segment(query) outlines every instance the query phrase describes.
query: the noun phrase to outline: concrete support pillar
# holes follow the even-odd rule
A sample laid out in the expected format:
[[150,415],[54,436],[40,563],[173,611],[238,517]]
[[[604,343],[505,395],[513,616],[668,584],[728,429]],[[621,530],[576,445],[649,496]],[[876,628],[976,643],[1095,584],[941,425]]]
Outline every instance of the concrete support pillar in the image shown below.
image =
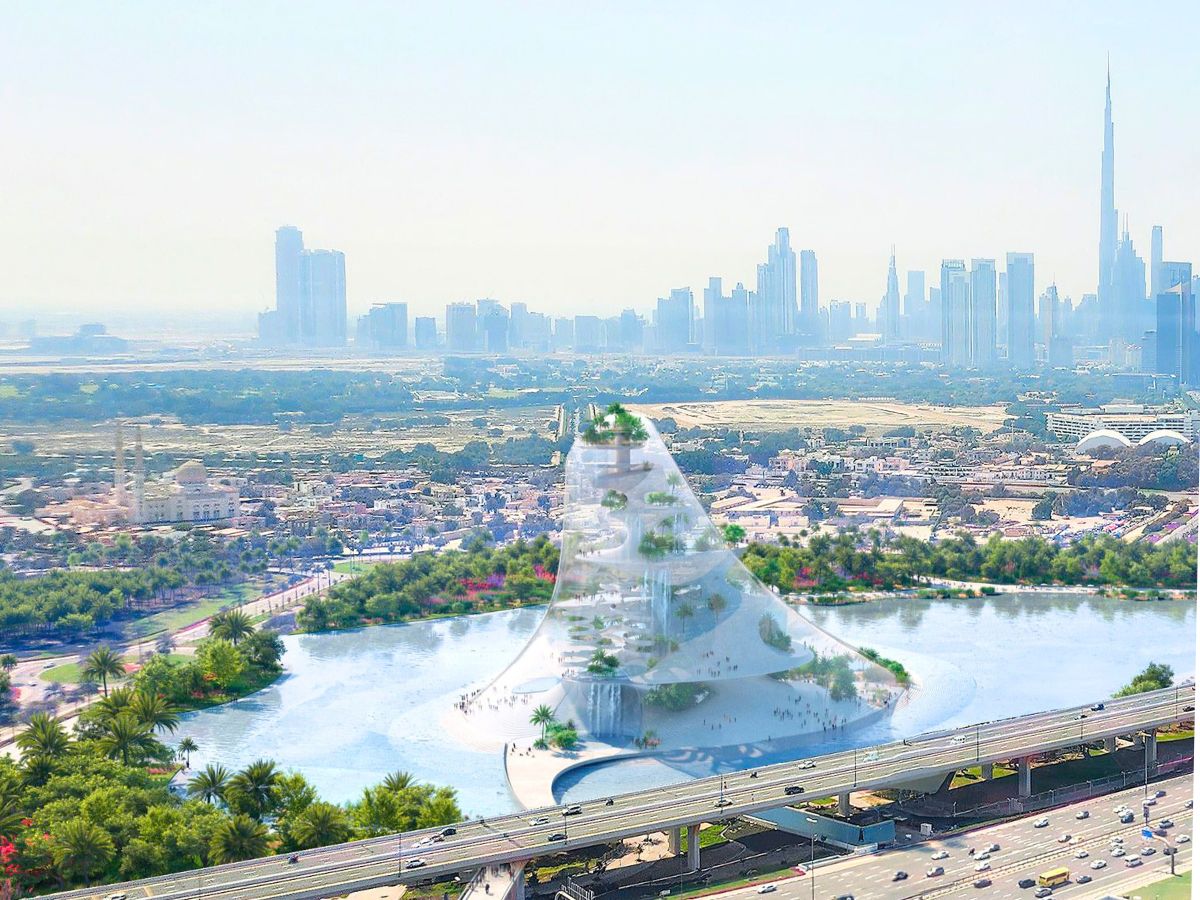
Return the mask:
[[1157,743],[1156,730],[1150,729],[1145,739],[1145,743],[1146,765],[1152,769],[1157,765]]
[[981,766],[981,772],[983,780],[992,780],[994,776],[994,764],[990,763],[983,763]]
[[688,839],[688,871],[699,871],[700,867],[700,824],[688,825],[687,835]]
[[850,816],[852,809],[850,802],[850,792],[844,792],[839,794],[838,795],[838,811],[841,816]]
[[671,856],[678,856],[681,852],[681,831],[679,827],[675,827],[668,830],[668,851]]
[[1135,749],[1143,749],[1145,741],[1141,733],[1136,733],[1130,736],[1132,743],[1132,747]]
[[1019,797],[1028,797],[1032,794],[1031,785],[1031,772],[1030,759],[1027,757],[1019,759],[1018,763]]
[[1105,751],[1109,753],[1115,753],[1117,750],[1117,738],[1114,736],[1105,739],[1104,746]]
[[515,864],[515,863],[510,866],[514,874],[512,886],[510,894],[510,900],[526,900],[526,884],[525,863]]

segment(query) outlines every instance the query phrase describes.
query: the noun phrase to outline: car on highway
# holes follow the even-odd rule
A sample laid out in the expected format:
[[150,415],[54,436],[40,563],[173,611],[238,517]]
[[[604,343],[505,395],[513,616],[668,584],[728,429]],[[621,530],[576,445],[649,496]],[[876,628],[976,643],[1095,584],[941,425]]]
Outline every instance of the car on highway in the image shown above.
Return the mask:
[[963,735],[958,735],[952,738],[952,743],[958,745],[965,744],[967,741],[967,737]]
[[1185,834],[1180,834],[1175,837],[1176,843],[1183,844],[1189,843],[1190,839],[1189,835]]
[[985,852],[993,853],[995,852],[999,852],[1001,848],[998,843],[993,843],[985,847]]
[[1094,870],[1100,870],[1106,868],[1107,864],[1105,860],[1101,859],[1094,859],[1090,865],[1090,868]]
[[1085,873],[1076,878],[1075,883],[1080,884],[1089,884],[1092,880],[1092,876]]
[[579,805],[572,805],[562,809],[562,816],[570,816],[582,814],[582,807]]
[[1118,845],[1113,848],[1110,855],[1115,858],[1119,858],[1125,856],[1126,852],[1123,847]]
[[936,860],[940,860],[949,858],[950,854],[945,849],[940,849],[931,854],[931,859]]
[[1158,823],[1158,827],[1166,829],[1171,828],[1175,825],[1172,820],[1168,818],[1164,818]]
[[714,803],[714,807],[719,808],[723,808],[732,805],[733,801],[728,798],[721,797]]
[[855,900],[854,896],[849,894],[839,895],[835,896],[832,900]]
[[985,861],[977,864],[974,868],[974,872],[985,872],[991,869],[990,862]]
[[566,841],[567,837],[566,833],[560,832],[556,832],[549,835],[547,839],[548,842],[555,842]]
[[1090,817],[1090,813],[1087,809],[1083,809],[1076,813],[1075,817],[1077,820],[1081,820],[1086,819]]
[[1193,712],[1195,709],[1194,705],[1186,705],[1182,708],[1184,712]]
[[1103,711],[1105,708],[1105,703],[1099,702],[1093,705],[1089,708],[1093,711]]
[[944,874],[944,867],[938,865],[930,866],[926,871],[926,877],[936,877]]
[[1049,822],[1048,818],[1043,817],[1036,820],[1032,825],[1036,828],[1044,828],[1048,826]]
[[1160,789],[1155,791],[1154,796],[1158,798],[1166,797],[1167,793],[1165,789]]
[[1119,821],[1124,824],[1128,824],[1133,822],[1135,817],[1133,811],[1126,811],[1119,816]]
[[1149,846],[1143,846],[1140,851],[1140,855],[1146,857],[1154,855],[1157,852],[1155,847]]
[[1147,797],[1142,800],[1142,806],[1143,808],[1157,805],[1157,798],[1153,796]]
[[980,862],[985,861],[990,859],[990,854],[987,850],[980,852],[975,855],[975,860]]
[[804,770],[816,768],[816,762],[812,760],[804,760],[799,764],[798,768]]
[[992,886],[992,879],[985,877],[977,879],[973,883],[973,887],[980,889],[986,888]]
[[1018,881],[1018,887],[1022,889],[1028,889],[1034,887],[1036,883],[1035,879],[1026,877]]
[[1086,859],[1089,855],[1089,851],[1081,848],[1075,852],[1075,858],[1080,859]]
[[1071,840],[1072,836],[1068,833],[1063,833],[1057,838],[1057,842],[1063,844],[1067,843]]
[[774,892],[777,890],[776,884],[768,883],[760,885],[755,892],[761,894],[766,894]]
[[796,785],[790,785],[784,788],[784,795],[792,796],[800,794],[804,791],[803,787]]
[[532,826],[543,826],[548,824],[550,820],[547,816],[539,816],[530,820],[529,823]]
[[1120,835],[1114,835],[1110,837],[1110,844],[1123,844],[1124,838]]
[[1129,858],[1125,860],[1125,866],[1128,868],[1134,868],[1142,865],[1142,860],[1138,857],[1134,856]]
[[903,870],[899,870],[894,873],[891,881],[895,882],[907,880],[909,876],[907,872]]
[[440,836],[444,838],[453,836],[457,834],[457,829],[452,826],[441,829]]
[[427,863],[420,857],[411,859],[405,863],[404,869],[414,869],[424,867]]
[[113,893],[106,896],[104,900],[127,900],[127,894],[121,892]]
[[1034,896],[1038,898],[1042,898],[1049,897],[1053,892],[1051,888],[1047,887],[1041,887],[1035,892]]

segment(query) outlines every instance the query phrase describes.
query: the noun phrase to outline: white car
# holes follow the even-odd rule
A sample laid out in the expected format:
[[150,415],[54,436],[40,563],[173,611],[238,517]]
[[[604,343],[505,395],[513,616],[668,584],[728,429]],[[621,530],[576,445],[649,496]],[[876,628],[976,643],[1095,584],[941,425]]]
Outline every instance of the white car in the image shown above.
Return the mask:
[[926,873],[926,877],[936,877],[944,874],[944,867],[940,866],[932,866],[927,869]]
[[1123,844],[1123,837],[1119,835],[1115,835],[1110,838],[1110,844]]
[[816,763],[812,760],[804,760],[799,764],[798,768],[806,770],[816,768]]
[[974,872],[984,872],[990,870],[991,867],[989,862],[984,861],[977,864],[974,868]]
[[1126,852],[1123,847],[1119,846],[1115,846],[1111,852],[1111,856],[1118,858],[1125,856]]
[[1086,859],[1089,855],[1089,851],[1081,848],[1075,852],[1075,858],[1080,859]]
[[549,818],[545,816],[540,816],[530,820],[529,824],[532,826],[543,826],[549,824]]
[[[931,855],[931,859],[936,860],[941,860],[949,858],[950,854],[945,849],[941,849],[936,851]],[[1185,835],[1181,837],[1187,837]]]
[[761,894],[766,894],[775,892],[777,888],[775,884],[769,883],[758,886],[756,893]]
[[1063,844],[1068,843],[1072,839],[1071,835],[1067,833],[1063,833],[1058,837],[1057,842]]
[[1090,869],[1097,870],[1104,869],[1107,865],[1106,861],[1102,859],[1094,859],[1090,865]]
[[974,857],[977,862],[985,861],[990,859],[990,854],[987,850],[982,852],[978,853]]
[[118,893],[113,893],[106,896],[105,900],[127,900],[127,894],[120,892],[116,892]]
[[1032,825],[1036,828],[1044,828],[1048,826],[1049,822],[1048,818],[1043,817],[1035,821]]
[[1190,837],[1186,834],[1180,834],[1175,837],[1176,843],[1183,844],[1190,842]]
[[968,738],[962,735],[959,735],[952,738],[952,743],[958,745],[964,744],[967,742]]
[[1075,818],[1078,820],[1086,819],[1090,817],[1090,812],[1085,809],[1076,813]]
[[1128,868],[1134,868],[1142,865],[1142,860],[1138,857],[1134,856],[1129,858],[1125,860],[1125,866]]

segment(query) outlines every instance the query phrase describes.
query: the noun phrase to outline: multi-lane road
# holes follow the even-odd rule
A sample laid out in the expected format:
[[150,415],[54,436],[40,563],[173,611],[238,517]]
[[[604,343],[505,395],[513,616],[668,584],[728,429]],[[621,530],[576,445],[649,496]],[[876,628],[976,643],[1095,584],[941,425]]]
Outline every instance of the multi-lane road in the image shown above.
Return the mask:
[[437,829],[358,841],[305,852],[297,863],[271,857],[108,887],[62,893],[54,897],[99,899],[119,890],[130,898],[252,900],[259,898],[316,899],[368,887],[466,872],[487,864],[520,863],[548,852],[585,847],[675,827],[766,810],[808,797],[830,796],[846,791],[883,786],[985,762],[1003,761],[1193,718],[1194,688],[1193,684],[1110,701],[1098,712],[1082,706],[926,734],[904,741],[813,758],[814,768],[791,762],[592,801],[570,816],[562,806],[458,824],[454,833],[441,837]]
[[[1056,888],[1053,894],[1080,899],[1119,892],[1132,883],[1145,883],[1169,875],[1169,860],[1162,852],[1165,847],[1177,848],[1176,865],[1180,871],[1191,867],[1192,793],[1190,774],[1154,784],[1167,793],[1151,808],[1153,824],[1167,817],[1174,822],[1163,838],[1143,839],[1141,814],[1134,824],[1121,824],[1113,808],[1123,803],[1139,811],[1143,794],[1142,787],[1107,795],[1044,813],[1049,825],[1038,829],[1033,823],[1043,816],[1036,815],[956,835],[817,866],[816,871],[774,882],[773,899],[796,900],[852,895],[858,900],[885,900],[972,896],[984,900],[1033,896],[1035,888],[1019,888],[1019,882],[1060,866],[1070,869],[1070,883]],[[725,893],[724,900],[759,900],[758,885]],[[1123,856],[1114,856],[1115,836],[1122,839]],[[1136,868],[1126,868],[1125,859],[1135,856],[1142,861]],[[981,862],[981,854],[995,843],[1000,847]],[[973,886],[981,877],[993,883],[982,889]],[[1140,856],[1142,847],[1154,847],[1154,855]],[[934,866],[943,869],[941,875],[927,875]],[[1103,868],[1091,868],[1097,859],[1105,862]],[[1076,818],[1080,811],[1087,811],[1087,819]],[[899,871],[908,876],[896,881]],[[975,870],[986,863],[985,871]]]

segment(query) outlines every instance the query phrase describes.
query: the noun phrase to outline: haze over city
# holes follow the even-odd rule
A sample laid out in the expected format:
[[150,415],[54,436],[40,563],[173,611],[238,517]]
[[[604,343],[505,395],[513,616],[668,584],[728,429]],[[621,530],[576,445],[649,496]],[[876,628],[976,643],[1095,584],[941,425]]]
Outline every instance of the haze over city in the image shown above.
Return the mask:
[[1074,299],[1096,290],[1097,205],[1106,60],[1111,58],[1116,145],[1116,206],[1145,257],[1152,225],[1164,226],[1166,258],[1193,259],[1200,237],[1195,220],[1198,83],[1188,65],[1197,37],[1183,4],[1159,4],[1131,15],[1127,4],[1011,5],[995,12],[949,4],[916,12],[877,3],[853,12],[763,4],[746,11],[696,4],[596,10],[560,7],[421,9],[361,4],[345,9],[270,4],[193,7],[130,3],[71,13],[31,6],[7,11],[0,41],[4,72],[0,111],[15,137],[0,148],[6,179],[0,234],[6,273],[0,304],[7,313],[158,314],[234,317],[243,322],[274,303],[273,232],[281,223],[299,224],[312,245],[345,251],[348,306],[353,315],[379,300],[405,300],[415,314],[440,316],[446,303],[489,296],[559,315],[645,310],[680,284],[700,292],[710,275],[750,284],[776,227],[789,226],[793,247],[814,249],[821,262],[821,298],[877,303],[885,287],[889,249],[895,243],[899,268],[936,273],[941,259],[1037,254],[1037,292],[1052,280]]

